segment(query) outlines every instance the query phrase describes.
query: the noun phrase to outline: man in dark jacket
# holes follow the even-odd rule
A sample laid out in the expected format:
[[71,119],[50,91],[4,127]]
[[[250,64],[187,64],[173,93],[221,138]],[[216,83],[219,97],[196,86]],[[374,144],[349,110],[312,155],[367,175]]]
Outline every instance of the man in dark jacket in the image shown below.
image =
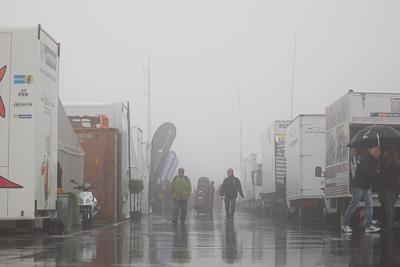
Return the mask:
[[221,193],[221,197],[224,198],[227,222],[229,222],[233,223],[234,219],[235,207],[237,195],[238,191],[243,200],[243,194],[241,184],[239,179],[233,175],[233,171],[232,169],[228,169],[227,171],[228,177],[223,181]]
[[372,224],[373,205],[372,198],[372,180],[377,178],[379,174],[378,165],[378,160],[380,156],[380,147],[373,147],[370,152],[362,158],[356,169],[355,176],[352,185],[352,199],[344,215],[341,229],[347,233],[353,232],[350,226],[349,226],[351,218],[359,203],[362,198],[364,199],[365,203],[365,222],[366,226],[365,231],[366,233],[375,232],[381,230],[373,225]]

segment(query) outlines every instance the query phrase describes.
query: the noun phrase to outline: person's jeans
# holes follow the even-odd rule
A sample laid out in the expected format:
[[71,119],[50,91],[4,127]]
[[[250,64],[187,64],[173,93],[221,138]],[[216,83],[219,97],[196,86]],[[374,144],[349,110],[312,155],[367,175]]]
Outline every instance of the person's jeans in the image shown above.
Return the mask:
[[187,211],[187,200],[180,200],[182,201],[176,200],[174,198],[174,210],[173,221],[178,221],[179,212],[179,210],[181,214],[180,219],[181,223],[184,223],[186,219]]
[[397,191],[386,188],[381,187],[379,193],[384,206],[385,214],[384,214],[386,221],[386,225],[391,228],[395,227],[394,226],[395,216],[395,208],[394,206],[396,199],[395,200],[396,192]]
[[225,197],[224,202],[225,200],[225,203],[226,217],[232,219],[234,218],[235,208],[236,201],[236,197],[228,198],[230,197]]
[[371,189],[365,189],[354,187],[352,187],[352,195],[353,193],[352,199],[349,205],[346,210],[343,220],[342,225],[349,226],[351,218],[359,203],[362,198],[364,199],[365,205],[365,223],[366,228],[367,228],[372,225],[373,204],[372,199],[372,193]]

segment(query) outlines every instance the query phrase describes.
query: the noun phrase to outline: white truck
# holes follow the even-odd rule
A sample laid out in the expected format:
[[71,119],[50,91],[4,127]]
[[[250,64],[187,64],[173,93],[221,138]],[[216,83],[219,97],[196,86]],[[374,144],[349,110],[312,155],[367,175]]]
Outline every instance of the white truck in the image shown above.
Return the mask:
[[[325,161],[326,169],[324,173],[321,165],[314,169],[317,176],[325,176],[324,197],[331,202],[326,206],[328,214],[338,214],[340,224],[346,209],[352,196],[351,189],[351,180],[353,179],[355,168],[354,162],[364,151],[346,147],[350,139],[359,131],[365,127],[373,125],[388,125],[400,130],[400,93],[396,92],[355,92],[351,90],[349,92],[334,102],[326,108],[326,134]],[[380,206],[377,194],[377,189],[374,185],[373,190],[373,196],[374,210]],[[360,202],[360,207],[364,207],[364,202]],[[375,212],[374,217],[378,214]]]
[[58,127],[59,64],[60,48],[58,43],[38,25],[34,26],[0,26],[0,226],[23,227],[31,227],[44,218],[55,218],[56,214],[57,186],[57,149]]
[[261,195],[261,208],[265,211],[269,211],[271,215],[276,214],[286,214],[286,164],[284,156],[285,142],[285,133],[287,125],[292,121],[286,120],[281,121],[274,121],[261,135],[262,170]]
[[288,215],[297,214],[300,221],[313,217],[326,218],[326,212],[324,199],[323,195],[324,179],[315,177],[315,166],[318,165],[324,168],[325,164],[325,160],[324,156],[325,152],[325,115],[317,114],[308,114],[306,115],[300,114],[286,127],[285,144],[286,172],[286,200],[288,208]]
[[258,207],[260,209],[261,197],[257,189],[260,189],[259,185],[261,184],[261,161],[262,157],[260,153],[251,153],[248,157],[243,160],[241,164],[241,178],[242,182],[243,192],[245,196],[245,201],[247,206],[251,211],[255,211]]

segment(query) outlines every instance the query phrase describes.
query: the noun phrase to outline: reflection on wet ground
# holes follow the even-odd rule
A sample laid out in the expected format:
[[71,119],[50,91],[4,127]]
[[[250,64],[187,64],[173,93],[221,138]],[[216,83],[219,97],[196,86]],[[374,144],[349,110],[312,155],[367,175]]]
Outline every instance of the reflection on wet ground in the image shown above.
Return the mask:
[[170,216],[145,216],[140,223],[132,223],[128,221],[108,226],[95,226],[89,230],[83,231],[78,227],[67,235],[54,236],[38,233],[0,233],[0,266],[211,266],[341,266],[346,265],[365,266],[372,265],[377,266],[400,265],[400,231],[375,233],[366,234],[362,231],[356,231],[352,234],[342,234],[338,225],[325,225],[320,221],[310,222],[287,221],[283,218],[271,218],[252,215],[242,212],[237,213],[233,224],[225,222],[223,214],[216,214],[212,217],[189,212],[186,224],[172,225]]

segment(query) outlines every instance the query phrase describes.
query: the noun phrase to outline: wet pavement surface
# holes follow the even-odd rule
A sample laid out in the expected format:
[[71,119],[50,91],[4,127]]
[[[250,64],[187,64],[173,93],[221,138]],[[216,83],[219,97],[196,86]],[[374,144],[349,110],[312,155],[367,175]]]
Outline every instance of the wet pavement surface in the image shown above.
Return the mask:
[[326,225],[317,220],[299,223],[296,219],[291,221],[284,218],[273,219],[240,212],[235,213],[235,223],[226,223],[222,214],[214,214],[214,216],[198,215],[194,212],[189,212],[186,224],[173,225],[169,216],[157,215],[144,216],[139,224],[126,221],[113,225],[96,225],[83,232],[79,226],[73,228],[72,232],[64,235],[48,235],[44,233],[0,233],[0,266],[203,266],[345,266],[377,266],[400,265],[400,231],[373,233],[366,233],[357,230],[352,234],[343,234],[337,224]]

